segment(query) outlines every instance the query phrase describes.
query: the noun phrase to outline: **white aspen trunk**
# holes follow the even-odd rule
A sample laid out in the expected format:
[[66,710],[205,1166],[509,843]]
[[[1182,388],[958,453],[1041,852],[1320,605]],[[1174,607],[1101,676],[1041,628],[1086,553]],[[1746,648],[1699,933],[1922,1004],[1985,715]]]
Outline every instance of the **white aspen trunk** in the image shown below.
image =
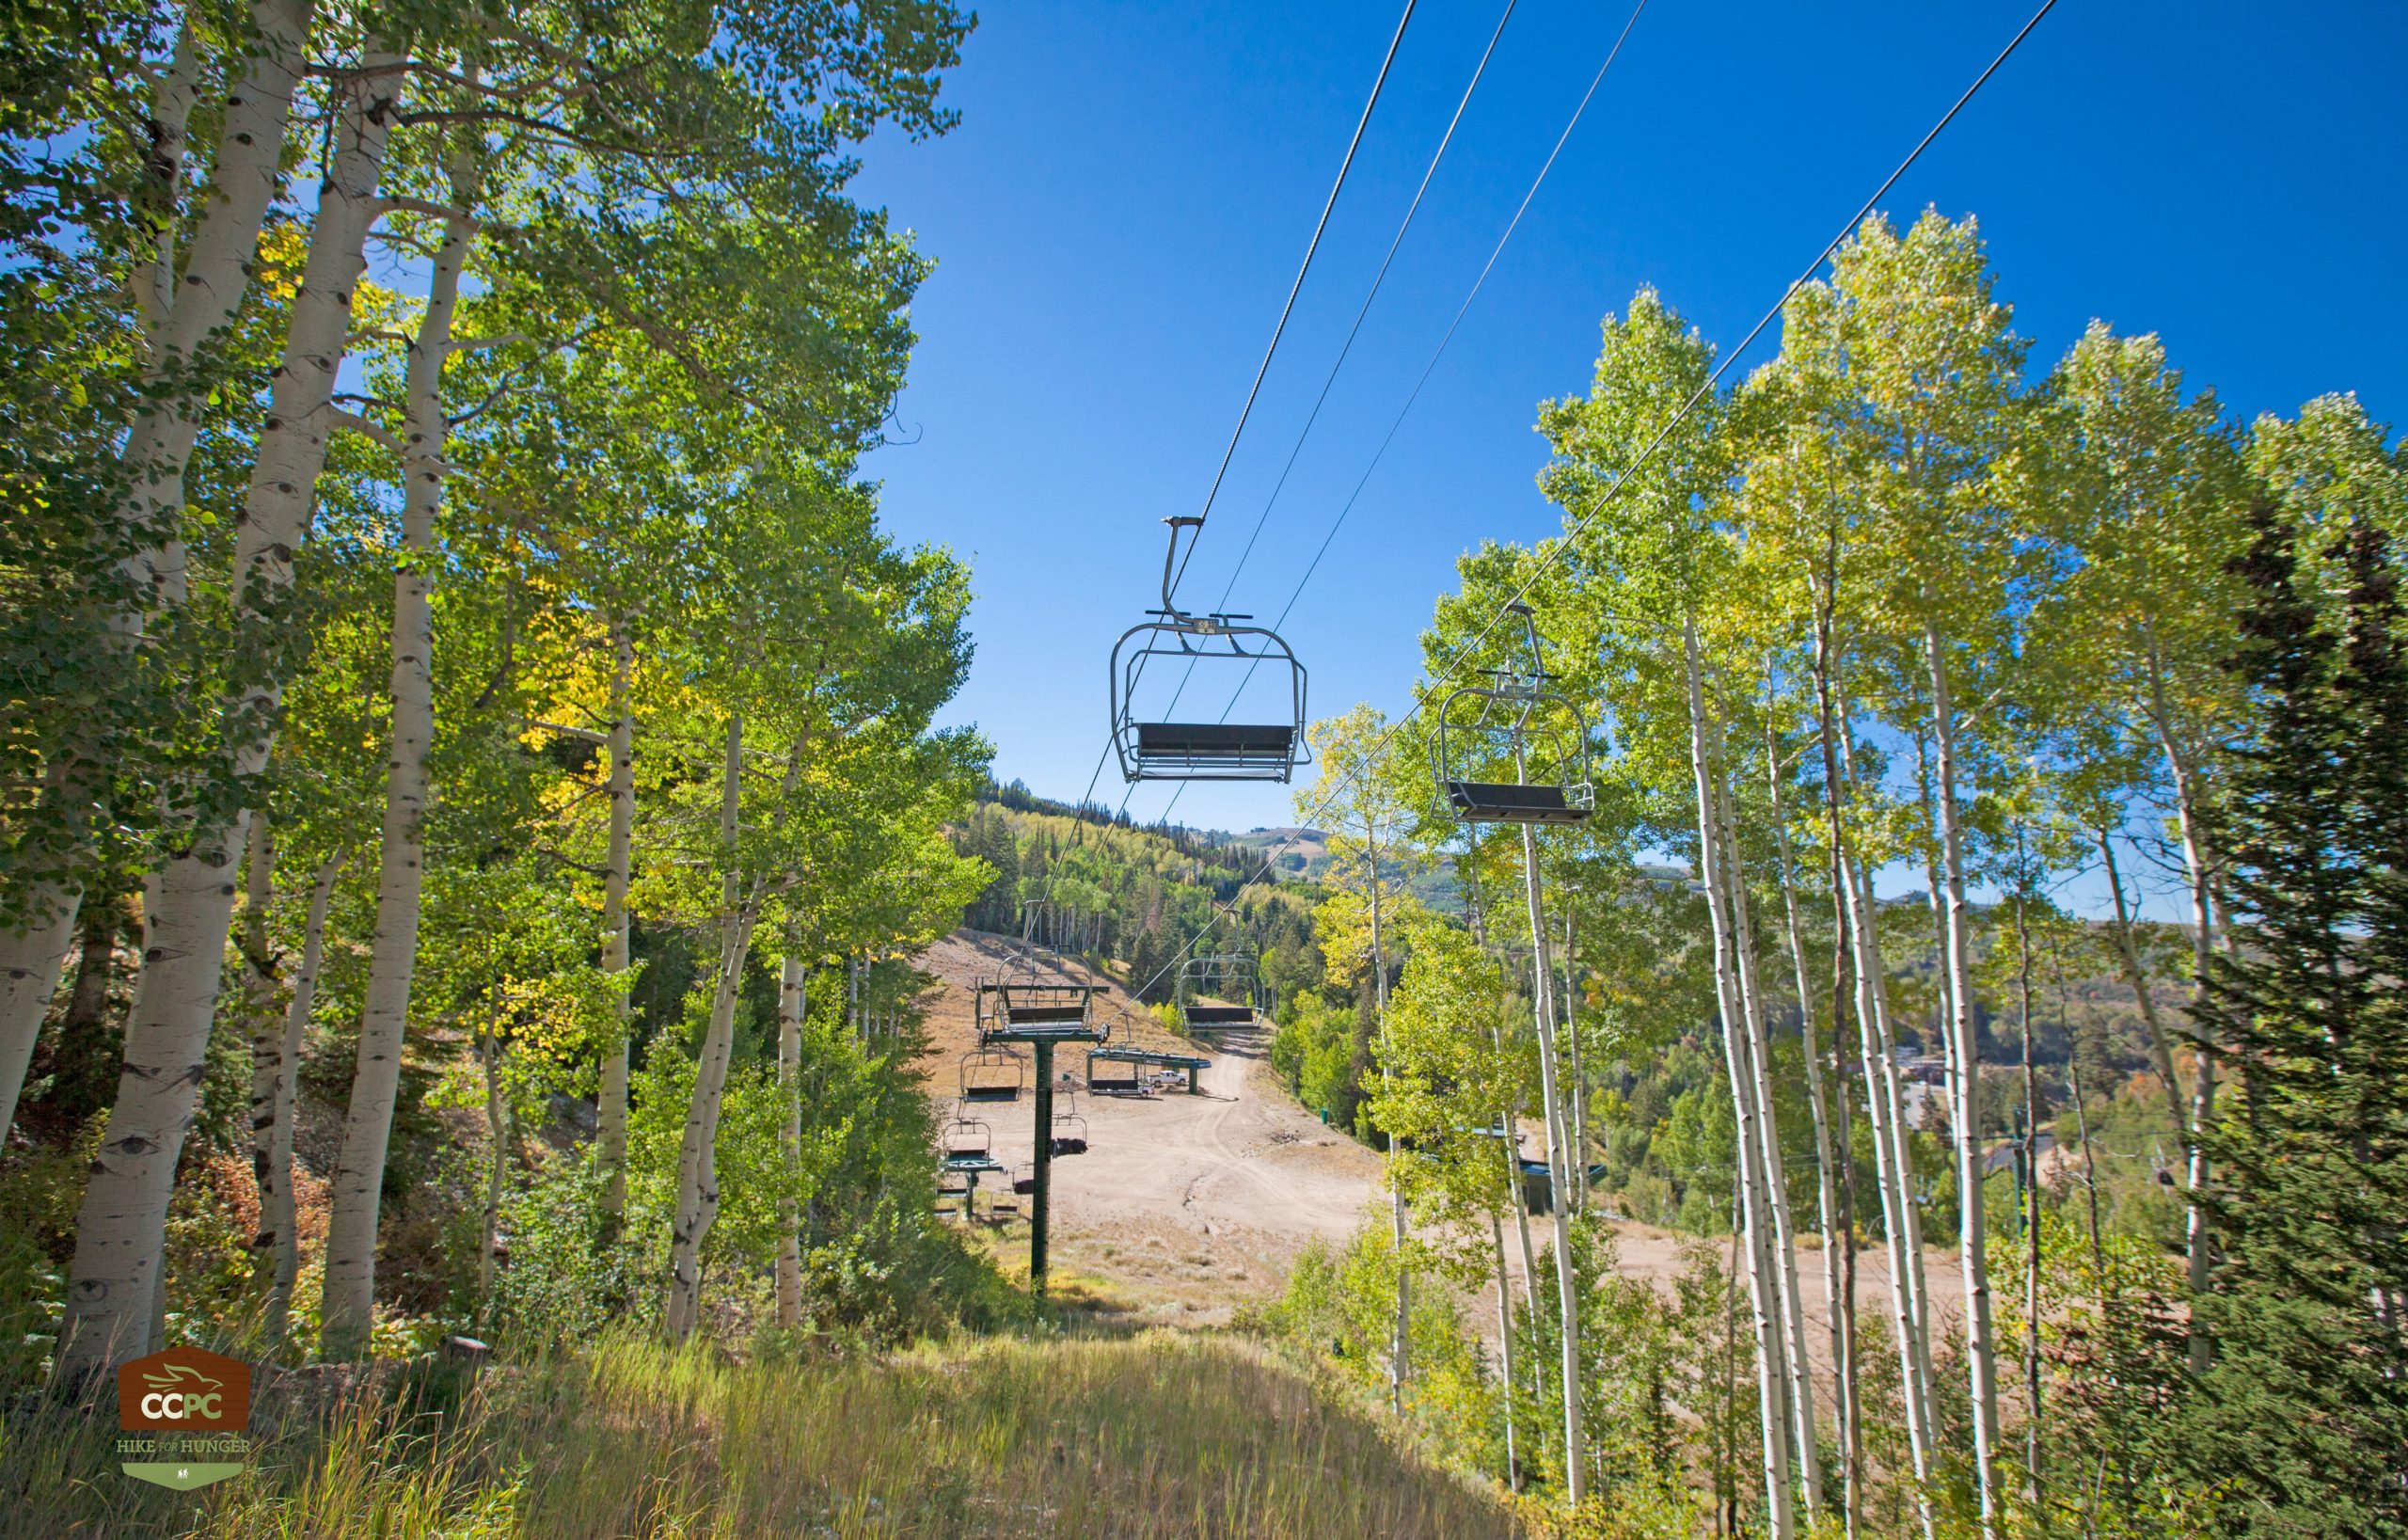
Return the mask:
[[1830,790],[1834,864],[1852,954],[1861,1060],[1889,1266],[1893,1328],[1900,1361],[1901,1393],[1920,1525],[1927,1540],[1935,1531],[1929,1494],[1933,1445],[1919,1223],[1913,1202],[1909,1145],[1887,1007],[1886,983],[1870,881],[1849,848],[1841,811],[1844,790],[1854,783],[1845,695],[1838,696],[1838,732],[1834,730],[1828,635],[1817,633],[1825,696],[1817,718]]
[[294,1112],[297,1072],[323,960],[327,918],[336,881],[346,857],[339,854],[321,864],[314,877],[306,916],[302,949],[284,1013],[277,1070],[264,1131],[255,1132],[254,1167],[261,1190],[261,1228],[252,1244],[267,1266],[269,1285],[262,1326],[271,1343],[281,1343],[289,1332],[291,1302],[300,1265],[293,1177]]
[[1575,961],[1575,917],[1567,911],[1564,971],[1565,993],[1563,1033],[1569,1058],[1571,1080],[1569,1099],[1570,1139],[1579,1212],[1585,1213],[1588,1185],[1586,1156],[1587,1150],[1586,1085],[1580,1038],[1576,1024],[1576,964]]
[[1959,1082],[1963,1072],[1954,1024],[1956,979],[1950,962],[1950,922],[1937,834],[1939,817],[1935,802],[1929,745],[1920,731],[1915,738],[1917,782],[1928,840],[1925,847],[1926,902],[1941,989],[1929,1035],[1937,1040],[1943,1066],[1943,1097],[1950,1110],[1951,1135],[1957,1126],[1956,1116]]
[[[2032,1014],[2032,971],[2028,894],[2017,895],[2018,985],[2023,1086],[2026,1098],[2023,1147],[2024,1207],[2020,1218],[2025,1230],[2025,1282],[2026,1502],[2036,1512],[2041,1504],[2041,1436],[2043,1406],[2040,1364],[2040,1308],[2041,1243],[2037,1157],[2038,1108]],[[2019,865],[2023,847],[2022,831],[2018,826]]]
[[[1500,1402],[1503,1413],[1509,1489],[1517,1493],[1521,1490],[1520,1468],[1516,1447],[1513,1399],[1514,1387],[1513,1331],[1502,1227],[1499,1216],[1492,1211],[1492,1236],[1500,1335]],[[1519,1181],[1509,1137],[1506,1141],[1509,1171],[1508,1199],[1518,1202]]]
[[1553,1099],[1552,1132],[1554,1149],[1560,1151],[1564,1179],[1553,1196],[1568,1215],[1579,1214],[1578,1188],[1582,1175],[1578,1163],[1578,1147],[1574,1138],[1569,1092],[1560,1078],[1569,1061],[1565,1043],[1565,1026],[1556,1000],[1556,976],[1551,960],[1536,971],[1534,983],[1545,995],[1546,1020],[1554,1040],[1554,1056],[1559,1079]]
[[1877,1179],[1882,1203],[1893,1306],[1892,1324],[1900,1358],[1902,1399],[1919,1504],[1926,1535],[1931,1532],[1930,1500],[1925,1487],[1931,1478],[1932,1430],[1919,1220],[1914,1204],[1909,1144],[1884,990],[1868,967],[1868,953],[1877,966],[1877,934],[1868,929],[1872,904],[1862,890],[1869,883],[1852,856],[1843,856],[1847,868],[1849,921],[1857,955],[1857,1010]]
[[[1844,864],[1860,932],[1860,964],[1873,968],[1870,998],[1874,1024],[1884,1051],[1880,1068],[1888,1095],[1888,1112],[1897,1167],[1898,1192],[1905,1222],[1904,1238],[1913,1262],[1904,1280],[1915,1327],[1912,1342],[1918,1362],[1924,1434],[1928,1446],[1937,1450],[1931,1395],[1930,1319],[1923,1264],[1924,1253],[1920,1206],[1914,1201],[1911,1133],[1903,1114],[1906,1099],[1894,1051],[1898,1036],[1892,1018],[1886,970],[1878,936],[1878,906],[1870,867],[1851,854]],[[1846,694],[1839,695],[1840,759],[1850,801],[1854,800],[1853,726]]]
[[[2163,690],[2162,666],[2153,635],[2149,642],[2150,718],[2172,779],[2193,913],[2194,964],[2193,1017],[2198,1021],[2205,992],[2216,920],[2212,871],[2205,843],[2197,773],[2177,733]],[[2210,1173],[2202,1133],[2213,1119],[2213,1056],[2204,1053],[2196,1056],[2197,1072],[2193,1090],[2187,1129],[2186,1193],[2195,1195],[2205,1187]],[[2207,1291],[2213,1250],[2205,1215],[2194,1196],[2189,1199],[2186,1219],[2187,1282],[2194,1298]],[[2206,1330],[2194,1326],[2188,1334],[2188,1361],[2193,1373],[2204,1373],[2210,1366],[2210,1345]]]
[[696,1080],[683,1131],[676,1205],[673,1221],[671,1271],[664,1317],[665,1331],[673,1342],[684,1342],[699,1325],[702,1278],[700,1251],[720,1204],[715,1165],[715,1139],[733,1042],[734,1015],[757,910],[757,894],[744,897],[737,859],[742,754],[742,719],[731,714],[727,728],[721,810],[722,859],[728,863],[722,877],[721,945],[712,1008],[700,1051]]
[[[1814,994],[1810,985],[1782,789],[1779,743],[1767,721],[1767,767],[1786,941],[1800,1015],[1801,1048],[1815,1152],[1817,1215],[1827,1303],[1828,1331],[1845,1461],[1848,1416],[1847,1394],[1840,1384],[1848,1357],[1843,1332],[1844,1312],[1839,1247],[1848,1242],[1838,1227],[1835,1173],[1829,1113],[1821,1068]],[[1814,1448],[1810,1376],[1801,1376],[1800,1392],[1805,1399],[1799,1437],[1809,1453],[1809,1516],[1821,1506],[1819,1451]],[[1798,1364],[1807,1367],[1803,1316],[1798,1323]]]
[[[1533,1000],[1540,1061],[1542,1110],[1546,1135],[1552,1227],[1557,1276],[1567,1502],[1576,1508],[1585,1498],[1587,1472],[1579,1371],[1579,1294],[1572,1258],[1568,1180],[1561,1149],[1558,1072],[1553,1025],[1551,973],[1534,826],[1521,824],[1526,897],[1533,943]],[[1525,773],[1517,753],[1517,779]]]
[[499,1214],[505,1183],[508,1151],[507,1115],[500,1075],[501,1048],[497,1033],[488,1029],[478,1045],[484,1080],[489,1154],[486,1188],[481,1215],[481,1241],[479,1254],[478,1319],[481,1326],[490,1324],[496,1267]]
[[752,914],[744,913],[722,947],[711,1014],[701,1049],[698,1075],[682,1139],[677,1203],[673,1222],[671,1268],[663,1327],[673,1343],[687,1341],[700,1324],[702,1286],[701,1248],[715,1219],[720,1201],[715,1161],[715,1141],[732,1046],[734,1008],[752,933]]
[[[257,1274],[273,1271],[278,1235],[291,1228],[293,1205],[289,1167],[278,1167],[273,1159],[279,1094],[285,1081],[284,1026],[290,1004],[278,1008],[279,981],[270,951],[268,918],[274,896],[275,847],[266,812],[254,813],[247,844],[247,876],[242,918],[246,1013],[250,1030],[251,1075],[249,1101],[253,1172],[259,1205],[259,1222],[251,1243]],[[272,1339],[279,1329],[270,1326]]]
[[[1402,1417],[1403,1410],[1403,1389],[1410,1371],[1410,1278],[1406,1257],[1407,1214],[1392,1139],[1387,1160],[1396,1284],[1390,1366],[1391,1414]],[[1370,860],[1370,930],[1374,998],[1380,1031],[1384,1088],[1392,1084],[1392,1056],[1387,1032],[1387,990],[1384,950],[1381,880],[1377,844],[1367,836],[1366,849]]]
[[[150,261],[134,276],[137,304],[156,315],[157,325],[145,338],[146,383],[159,393],[131,426],[122,458],[132,478],[116,515],[120,527],[143,541],[121,569],[148,593],[151,607],[181,604],[187,587],[178,520],[184,503],[184,477],[198,437],[205,382],[192,376],[207,343],[234,321],[248,287],[248,271],[278,179],[292,101],[304,64],[312,8],[309,0],[259,0],[249,10],[253,35],[225,103],[223,125],[202,211],[180,275],[174,273],[172,233],[182,156],[180,143],[169,166],[159,145],[147,170],[156,196],[165,194],[164,225]],[[196,57],[188,57],[181,41],[158,103],[169,118],[188,119]],[[129,636],[141,633],[142,613],[123,617]],[[181,140],[184,124],[164,122]]]
[[[240,814],[226,827],[206,830],[146,882],[144,968],[126,1030],[124,1059],[108,1140],[98,1153],[80,1211],[56,1370],[65,1384],[87,1384],[119,1361],[147,1352],[173,1174],[191,1118],[216,1001],[235,889],[230,870],[247,837],[247,816]],[[302,284],[293,300],[285,351],[235,541],[231,596],[238,634],[263,643],[274,636],[323,463],[326,422],[386,149],[392,55],[372,51],[345,87],[336,132],[340,148],[322,195]],[[225,729],[234,772],[253,776],[265,765],[279,685],[264,677],[245,684],[230,706]]]
[[1927,627],[1925,636],[1932,689],[1937,801],[1947,905],[1947,967],[1951,982],[1949,1031],[1957,1061],[1955,1117],[1960,1222],[1960,1259],[1967,1293],[1966,1347],[1972,1396],[1973,1456],[1985,1534],[1994,1528],[1998,1506],[1993,1466],[1999,1423],[1993,1314],[1988,1281],[1982,1147],[1977,1120],[1980,1057],[1973,1020],[1973,991],[1964,838],[1958,803],[1956,731],[1944,642],[1936,627]]
[[2060,1024],[2068,1041],[2067,1077],[2068,1093],[2077,1122],[2077,1134],[2084,1167],[2083,1183],[2087,1201],[2089,1239],[2096,1283],[2099,1291],[2099,1302],[2103,1312],[2107,1306],[2107,1277],[2098,1190],[2096,1159],[2087,1124],[2085,1095],[2079,1073],[2080,1047],[2071,1026],[2061,941],[2052,937],[2052,971],[2058,998]]
[[[1523,1266],[1525,1309],[1535,1312],[1535,1245],[1529,1221],[1526,1187],[1522,1178],[1517,1140],[1509,1134],[1507,1140],[1507,1160],[1512,1173],[1519,1255]],[[1510,1131],[1518,1123],[1521,1108],[1516,1106],[1510,1110],[1506,1126]],[[1541,1370],[1535,1363],[1532,1369],[1534,1385],[1538,1380]]]
[[609,739],[609,826],[604,892],[602,969],[621,982],[611,995],[609,1035],[602,1053],[597,1104],[597,1141],[604,1183],[602,1205],[606,1230],[614,1234],[625,1209],[629,1081],[630,1007],[623,979],[630,966],[630,917],[628,908],[634,799],[633,754],[635,726],[630,695],[634,644],[625,616],[613,612],[610,622],[614,659],[610,703],[612,717]]
[[[1823,761],[1834,937],[1832,998],[1833,1066],[1845,1183],[1842,1192],[1846,1251],[1832,1310],[1845,1508],[1843,1525],[1846,1540],[1856,1540],[1861,1516],[1863,1447],[1857,1356],[1857,1196],[1843,1023],[1851,979],[1862,988],[1851,913],[1854,885],[1846,848],[1842,760],[1833,734],[1834,660],[1831,631],[1838,587],[1839,534],[1835,525],[1828,532],[1822,568],[1807,579],[1816,600],[1813,644],[1816,732]],[[1903,1337],[1907,1319],[1896,1228],[1892,1224],[1893,1295]],[[1886,1203],[1892,1198],[1885,1167],[1877,1157],[1877,1178]],[[1877,1146],[1884,1131],[1878,1110],[1869,1104],[1868,1117]],[[1905,1399],[1911,1430],[1920,1405],[1910,1385]],[[1873,1030],[1860,999],[1858,1012],[1861,1039]],[[1929,1505],[1918,1495],[1926,1536],[1932,1528]],[[1912,1439],[1919,1484],[1923,1468],[1920,1439]],[[1901,1346],[1902,1365],[1912,1358]],[[1876,1073],[1865,1057],[1865,1074]]]
[[[271,153],[266,180],[245,176],[240,155],[232,170],[242,185],[205,214],[194,256],[199,282],[185,320],[206,329],[190,337],[174,327],[174,250],[190,117],[202,61],[198,37],[187,13],[168,65],[160,78],[147,123],[151,141],[145,157],[144,190],[156,229],[150,253],[130,276],[140,325],[136,341],[149,385],[159,385],[168,364],[192,351],[208,329],[226,325],[233,311],[206,303],[211,284],[223,289],[226,256],[253,190],[261,193],[252,215],[250,242],[254,247],[275,174]],[[55,992],[65,955],[75,930],[83,893],[81,881],[66,878],[27,883],[25,925],[0,927],[0,1143],[7,1139],[31,1056]],[[257,66],[240,77],[227,105],[227,133],[252,133],[266,126],[261,112],[277,102],[276,86],[283,85],[274,126],[279,147],[293,85],[289,56],[268,63],[264,78]],[[136,416],[126,456],[150,462],[157,434],[155,409]],[[45,789],[46,801],[90,780],[89,767],[69,766]],[[137,611],[117,618],[116,628],[130,642],[143,627]],[[149,516],[130,508],[119,513],[135,528],[149,529]],[[181,507],[181,468],[176,476],[176,506]]]
[[1773,1540],[1789,1540],[1797,1529],[1790,1472],[1786,1359],[1774,1261],[1766,1244],[1768,1225],[1757,1100],[1747,1005],[1742,996],[1735,933],[1720,830],[1719,775],[1709,744],[1698,642],[1693,618],[1683,618],[1683,656],[1700,844],[1700,878],[1706,894],[1714,948],[1718,1005],[1736,1131],[1737,1220],[1746,1236],[1747,1272],[1756,1354],[1763,1484]]
[[138,216],[150,222],[150,238],[128,277],[138,322],[137,357],[147,369],[159,363],[159,341],[167,329],[175,298],[175,262],[180,203],[184,189],[190,118],[203,64],[201,40],[189,8],[184,12],[169,61],[160,74],[144,127],[149,138],[137,204]]
[[[1832,1303],[1837,1437],[1842,1470],[1843,1532],[1846,1540],[1856,1540],[1861,1514],[1863,1441],[1859,1362],[1857,1232],[1859,1207],[1852,1138],[1853,1122],[1844,1025],[1851,1000],[1852,961],[1846,936],[1834,933],[1833,958],[1831,1087],[1839,1130],[1839,1211],[1842,1251],[1838,1263],[1839,1288]],[[1836,929],[1846,924],[1836,881],[1831,881]]]
[[476,169],[466,151],[455,153],[449,179],[453,205],[431,270],[427,306],[408,350],[404,379],[402,536],[393,591],[390,688],[392,718],[380,857],[376,924],[341,1155],[334,1175],[325,1277],[322,1354],[330,1359],[364,1356],[373,1322],[373,1289],[382,1187],[407,1025],[421,913],[427,758],[434,733],[432,593],[437,550],[436,530],[449,467],[443,456],[449,429],[440,391],[473,225]]
[[1772,1086],[1769,1009],[1757,971],[1751,899],[1741,862],[1736,815],[1725,765],[1725,741],[1719,721],[1707,720],[1724,856],[1721,863],[1727,886],[1758,1122],[1758,1148],[1770,1222],[1765,1239],[1770,1249],[1781,1307],[1780,1330],[1785,1389],[1805,1523],[1812,1524],[1821,1506],[1821,1483],[1805,1322],[1780,1131]]
[[[781,1149],[788,1189],[779,1199],[780,1247],[776,1266],[778,1324],[788,1329],[799,1328],[801,1319],[801,1283],[798,1204],[790,1187],[800,1167],[801,1131],[799,1075],[805,1008],[805,971],[789,937],[788,953],[782,962],[779,1016],[778,1082],[784,1110],[781,1133]],[[1037,1130],[1036,1137],[1048,1137],[1048,1130]]]
[[48,894],[38,896],[36,901],[49,900],[48,918],[21,929],[0,927],[0,1144],[8,1137],[29,1064],[59,980],[67,952],[72,944],[79,912],[80,887],[52,887]]
[[[1535,1252],[1529,1228],[1525,1190],[1520,1170],[1518,1124],[1521,1109],[1518,1103],[1500,1109],[1499,1123],[1518,1237],[1518,1248],[1523,1269],[1526,1310],[1535,1312]],[[1505,1056],[1502,1028],[1493,1028],[1493,1039],[1500,1065]],[[1538,1367],[1533,1364],[1533,1384],[1537,1384]]]

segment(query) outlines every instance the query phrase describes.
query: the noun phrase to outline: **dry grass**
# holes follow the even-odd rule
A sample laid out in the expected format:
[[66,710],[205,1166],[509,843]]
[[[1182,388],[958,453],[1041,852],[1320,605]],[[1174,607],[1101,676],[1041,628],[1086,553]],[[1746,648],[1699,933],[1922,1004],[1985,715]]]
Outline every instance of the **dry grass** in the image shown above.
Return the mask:
[[288,1406],[252,1471],[189,1497],[147,1488],[114,1470],[109,1430],[40,1406],[11,1420],[0,1477],[9,1532],[64,1536],[323,1537],[443,1535],[450,1540],[578,1540],[778,1536],[1486,1536],[1514,1532],[1491,1499],[1432,1467],[1334,1392],[1242,1341],[1156,1333],[1130,1340],[990,1341],[878,1358],[730,1364],[707,1350],[679,1353],[627,1340],[524,1370],[494,1372],[462,1409],[412,1415],[391,1396],[346,1398],[323,1414]]

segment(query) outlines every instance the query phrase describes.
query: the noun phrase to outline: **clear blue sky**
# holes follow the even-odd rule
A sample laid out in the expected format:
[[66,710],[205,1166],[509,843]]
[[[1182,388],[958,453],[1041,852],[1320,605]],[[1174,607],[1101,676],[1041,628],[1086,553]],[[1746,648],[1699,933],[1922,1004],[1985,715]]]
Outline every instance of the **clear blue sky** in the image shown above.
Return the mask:
[[[1000,4],[988,7],[944,94],[963,121],[941,141],[874,143],[857,185],[940,262],[913,310],[921,340],[897,418],[906,438],[869,460],[898,536],[948,544],[974,563],[976,664],[953,719],[975,722],[997,745],[996,775],[1068,800],[1081,791],[1105,738],[1104,662],[1113,639],[1156,599],[1164,516],[1199,506],[1395,23],[1402,0],[1321,0],[1309,5]],[[1287,629],[1309,666],[1316,716],[1362,699],[1397,710],[1418,668],[1417,636],[1461,552],[1486,535],[1529,541],[1559,527],[1533,481],[1546,455],[1531,426],[1540,399],[1587,389],[1601,317],[1650,283],[1721,345],[1731,345],[2030,14],[2030,2],[1878,0],[1824,6],[1653,0]],[[2165,337],[2173,359],[2244,417],[2354,389],[2380,420],[2408,419],[2408,328],[2398,162],[2408,138],[2408,7],[2065,0],[1884,203],[1894,215],[1977,214],[2019,326],[2052,361],[2092,317]],[[1626,5],[1524,0],[1235,593],[1233,609],[1277,612],[1629,12]],[[1422,0],[1181,595],[1218,596],[1503,2]],[[1285,787],[1190,787],[1175,816],[1232,830],[1288,821]],[[1172,788],[1146,785],[1129,811],[1151,819]],[[1109,767],[1097,795],[1117,803],[1124,788]]]

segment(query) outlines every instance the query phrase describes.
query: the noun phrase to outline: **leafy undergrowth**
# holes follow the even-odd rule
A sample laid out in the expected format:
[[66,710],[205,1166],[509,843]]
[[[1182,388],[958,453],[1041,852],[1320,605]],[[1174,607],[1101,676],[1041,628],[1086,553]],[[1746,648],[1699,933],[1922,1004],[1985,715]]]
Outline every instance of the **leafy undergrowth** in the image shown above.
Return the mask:
[[447,1540],[967,1535],[1478,1537],[1516,1532],[1496,1503],[1402,1447],[1338,1393],[1243,1341],[1152,1334],[1131,1340],[988,1341],[879,1357],[729,1363],[709,1350],[676,1352],[624,1339],[520,1370],[499,1369],[448,1412],[438,1392],[348,1394],[315,1413],[290,1400],[253,1424],[267,1436],[248,1472],[197,1494],[169,1494],[115,1470],[113,1417],[88,1422],[40,1405],[12,1416],[0,1457],[0,1498],[11,1532],[61,1536],[324,1537],[441,1535]]

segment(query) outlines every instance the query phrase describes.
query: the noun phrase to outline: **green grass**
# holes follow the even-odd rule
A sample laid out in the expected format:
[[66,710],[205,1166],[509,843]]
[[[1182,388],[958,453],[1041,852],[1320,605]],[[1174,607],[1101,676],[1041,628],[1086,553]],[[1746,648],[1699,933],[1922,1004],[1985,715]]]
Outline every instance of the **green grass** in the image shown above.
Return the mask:
[[732,1364],[709,1349],[677,1353],[628,1339],[520,1370],[495,1370],[467,1400],[443,1412],[417,1410],[440,1395],[351,1392],[312,1412],[281,1389],[252,1426],[264,1441],[251,1471],[198,1494],[170,1494],[115,1470],[113,1415],[89,1421],[40,1404],[11,1414],[0,1460],[0,1529],[41,1536],[428,1537],[465,1540],[922,1535],[1474,1537],[1515,1532],[1496,1502],[1407,1450],[1336,1391],[1242,1340],[1153,1334],[1128,1340],[988,1341],[878,1357]]

